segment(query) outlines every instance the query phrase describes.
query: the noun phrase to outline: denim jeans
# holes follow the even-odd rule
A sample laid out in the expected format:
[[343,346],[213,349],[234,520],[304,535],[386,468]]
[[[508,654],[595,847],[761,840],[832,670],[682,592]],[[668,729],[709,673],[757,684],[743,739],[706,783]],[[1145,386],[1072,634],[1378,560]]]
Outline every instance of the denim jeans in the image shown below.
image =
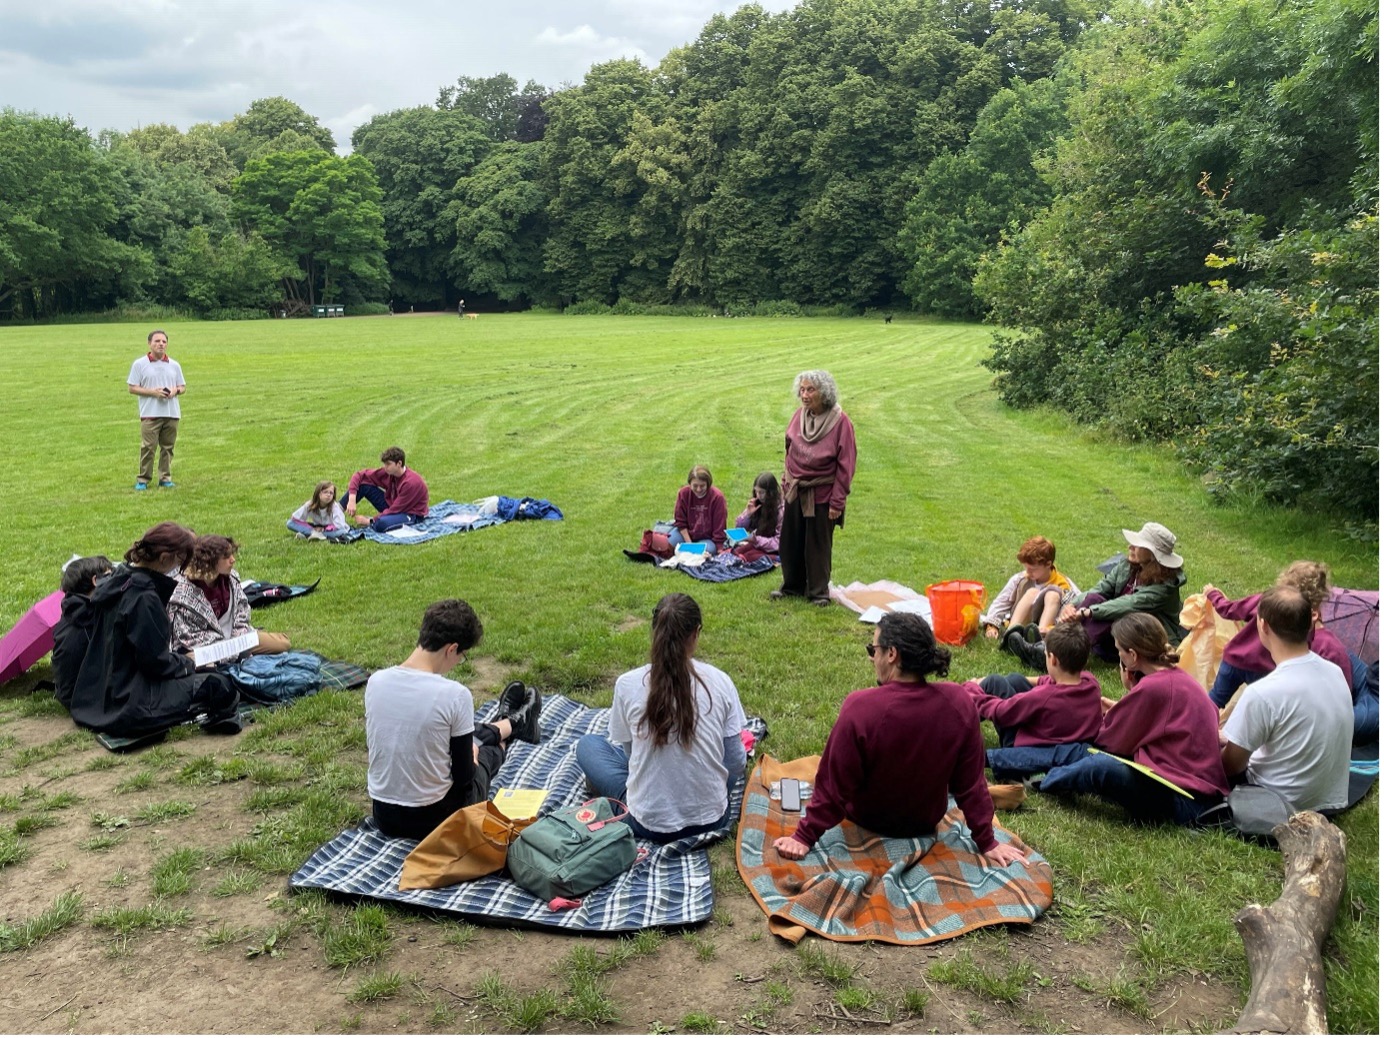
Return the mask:
[[[597,795],[625,802],[629,775],[629,760],[624,750],[601,735],[590,734],[580,738],[576,745],[576,760]],[[640,824],[632,813],[625,819],[637,836],[658,843],[666,843],[720,828],[728,822],[729,804],[724,815],[712,823],[685,827],[673,833],[662,833],[650,830]],[[727,786],[731,789],[743,774],[745,758],[743,746],[737,735],[735,753],[731,752],[729,738],[725,758],[728,773]]]
[[[427,516],[399,513],[388,515],[378,515],[371,523],[372,529],[382,533],[401,526],[412,525],[423,521]],[[379,512],[383,513],[388,506],[383,488],[363,483],[357,488],[357,498],[367,501]]]
[[1017,781],[1037,773],[1048,772],[1057,767],[1074,763],[1089,755],[1087,743],[1070,743],[1053,746],[1010,746],[986,751],[986,759],[997,783]]
[[[1001,674],[991,675],[981,678],[978,683],[987,694],[1005,700],[1032,690],[1034,684],[1024,675],[1016,672],[1005,675]],[[1017,729],[994,724],[1001,746],[1005,748],[1013,746]]]
[[1169,822],[1186,826],[1195,824],[1200,814],[1223,799],[1220,795],[1203,795],[1189,798],[1142,774],[1121,761],[1104,754],[1086,754],[1084,758],[1050,769],[1039,787],[1044,794],[1090,794],[1119,805],[1137,822]]
[[1250,684],[1265,676],[1263,672],[1250,671],[1235,667],[1222,661],[1209,693],[1211,699],[1219,710],[1225,707],[1241,684]]
[[1377,680],[1371,681],[1370,666],[1352,654],[1351,659],[1353,671],[1352,692],[1354,703],[1354,744],[1370,744],[1378,741],[1379,719],[1379,706]]

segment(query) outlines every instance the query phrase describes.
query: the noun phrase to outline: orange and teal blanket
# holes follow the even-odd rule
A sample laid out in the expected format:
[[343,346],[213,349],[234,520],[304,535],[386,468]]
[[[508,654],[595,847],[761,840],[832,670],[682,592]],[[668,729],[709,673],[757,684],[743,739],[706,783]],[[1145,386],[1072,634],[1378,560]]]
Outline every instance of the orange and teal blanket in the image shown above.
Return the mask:
[[739,827],[737,857],[740,874],[768,916],[771,932],[796,944],[809,931],[842,942],[876,941],[905,945],[930,944],[985,926],[1034,922],[1052,903],[1052,871],[1044,859],[1014,835],[996,823],[995,838],[1025,849],[1030,862],[1001,869],[988,863],[979,852],[954,800],[934,836],[908,839],[882,837],[846,822],[828,831],[801,862],[783,860],[771,846],[776,838],[792,834],[801,815],[785,813],[770,795],[771,784],[786,776],[812,782],[819,758],[812,757],[784,763],[767,756],[757,765],[746,786]]

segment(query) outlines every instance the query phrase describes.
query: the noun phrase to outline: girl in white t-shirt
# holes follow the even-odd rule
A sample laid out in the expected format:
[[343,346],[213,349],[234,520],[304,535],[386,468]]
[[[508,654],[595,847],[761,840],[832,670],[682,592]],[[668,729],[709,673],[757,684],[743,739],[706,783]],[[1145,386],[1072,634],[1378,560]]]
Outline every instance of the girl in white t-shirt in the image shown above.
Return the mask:
[[620,676],[615,683],[609,738],[587,735],[577,742],[576,757],[595,793],[626,803],[635,834],[660,844],[719,828],[728,822],[729,791],[744,774],[745,752],[741,737],[746,719],[734,683],[722,671],[693,658],[701,630],[701,611],[692,597],[679,593],[664,596],[654,609],[650,663]]
[[337,499],[338,494],[336,485],[331,480],[323,480],[316,485],[312,497],[295,511],[287,522],[288,528],[302,537],[320,536],[330,538],[348,532],[350,528],[343,510]]

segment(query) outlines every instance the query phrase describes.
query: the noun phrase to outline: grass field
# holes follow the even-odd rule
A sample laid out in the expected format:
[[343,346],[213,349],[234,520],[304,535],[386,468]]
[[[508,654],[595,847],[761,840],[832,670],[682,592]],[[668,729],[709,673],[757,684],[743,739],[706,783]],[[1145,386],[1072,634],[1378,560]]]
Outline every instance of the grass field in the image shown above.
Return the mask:
[[[835,553],[835,581],[893,579],[917,588],[954,576],[982,580],[993,595],[1013,570],[1016,546],[1039,531],[1059,543],[1059,567],[1084,587],[1095,583],[1095,563],[1124,547],[1118,530],[1156,519],[1178,533],[1192,591],[1212,580],[1234,598],[1263,588],[1295,557],[1326,560],[1342,586],[1377,587],[1378,546],[1325,519],[1248,503],[1215,505],[1164,450],[1109,444],[1050,414],[1016,414],[998,403],[980,366],[989,334],[978,326],[897,321],[613,318],[508,315],[469,321],[427,316],[343,320],[169,325],[170,350],[189,380],[171,491],[133,492],[139,432],[124,378],[149,329],[116,325],[0,329],[0,368],[8,385],[0,432],[20,459],[1,536],[0,630],[56,585],[59,567],[73,552],[118,555],[149,525],[167,518],[241,541],[241,574],[290,584],[323,578],[317,593],[257,618],[301,646],[378,668],[407,655],[424,605],[445,596],[468,598],[485,623],[481,669],[458,672],[485,699],[501,673],[605,705],[614,675],[646,660],[648,614],[660,594],[676,589],[696,596],[705,614],[701,655],[735,678],[747,710],[769,719],[772,752],[783,760],[819,751],[844,694],[869,682],[864,629],[845,609],[816,610],[766,601],[773,577],[713,586],[627,562],[621,554],[655,519],[666,518],[691,463],[708,463],[735,515],[759,470],[779,471],[793,376],[806,367],[832,370],[859,438],[859,470]],[[1248,970],[1230,918],[1246,901],[1276,897],[1280,864],[1274,853],[1214,836],[1129,828],[1099,809],[1079,811],[1037,798],[1007,822],[1054,862],[1062,930],[1074,941],[1115,933],[1127,946],[1131,1005],[1173,976],[1208,975],[1245,990]],[[392,443],[402,446],[438,501],[502,494],[548,497],[567,513],[564,523],[516,523],[414,546],[303,544],[282,526],[320,478],[346,479]],[[233,760],[288,761],[300,770],[254,794],[294,782],[338,798],[312,835],[364,806],[359,696],[303,704],[251,730]],[[1327,956],[1333,1031],[1378,1030],[1378,795],[1342,820],[1350,845],[1348,890]],[[21,790],[40,763],[20,739],[0,751],[0,795]],[[956,653],[952,676],[964,679],[1010,666],[982,639]],[[0,690],[0,732],[37,711],[27,677]],[[342,729],[336,741],[295,748],[290,740],[324,718]],[[249,869],[284,877],[296,863],[245,853]],[[303,810],[304,797],[256,802],[270,818]],[[22,861],[0,872],[0,890],[22,881]],[[153,767],[144,786],[161,785],[170,773]],[[135,759],[119,762],[122,776],[142,773]],[[1119,681],[1108,667],[1098,672],[1112,693]]]

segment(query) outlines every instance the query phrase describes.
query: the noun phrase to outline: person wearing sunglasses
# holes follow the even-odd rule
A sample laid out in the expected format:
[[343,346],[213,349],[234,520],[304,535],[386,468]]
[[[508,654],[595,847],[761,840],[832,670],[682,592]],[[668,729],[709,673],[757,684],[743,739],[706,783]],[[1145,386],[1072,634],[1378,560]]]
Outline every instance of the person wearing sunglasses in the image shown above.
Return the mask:
[[1000,867],[1027,860],[1020,849],[996,840],[993,827],[994,807],[984,775],[985,759],[977,709],[962,685],[927,678],[947,676],[951,653],[937,644],[929,624],[916,614],[888,613],[880,621],[866,650],[874,666],[877,687],[852,692],[845,700],[823,750],[810,801],[793,835],[776,839],[774,847],[785,860],[802,860],[825,832],[847,818],[860,827],[887,837],[933,836],[948,807],[949,791],[961,807],[977,848],[989,864]]

